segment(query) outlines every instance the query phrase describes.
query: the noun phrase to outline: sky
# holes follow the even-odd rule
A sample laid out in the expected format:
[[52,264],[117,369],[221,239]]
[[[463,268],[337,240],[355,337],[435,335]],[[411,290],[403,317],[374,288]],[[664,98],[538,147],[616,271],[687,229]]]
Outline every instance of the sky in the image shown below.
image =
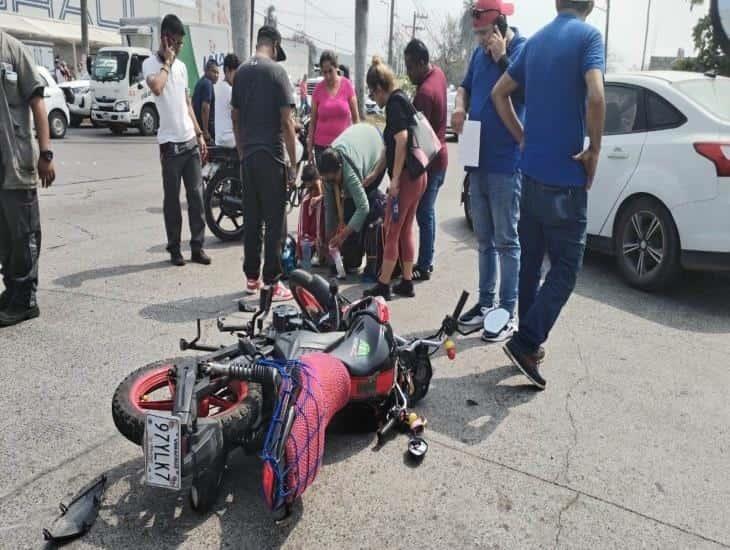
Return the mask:
[[[272,3],[277,9],[279,22],[284,26],[303,30],[323,47],[334,47],[345,54],[354,50],[354,0],[256,0],[256,11],[262,11]],[[650,56],[674,56],[682,47],[690,56],[694,49],[690,32],[698,19],[707,13],[709,4],[689,10],[689,0],[653,0],[647,49],[647,64]],[[638,69],[641,65],[648,0],[612,0],[609,45],[610,64],[620,70]],[[394,0],[396,4],[396,25],[405,32],[410,33],[406,26],[411,25],[415,11],[428,15],[428,19],[418,24],[427,28],[417,34],[433,49],[447,16],[460,17],[462,0]],[[514,0],[515,14],[509,20],[511,26],[515,26],[528,36],[549,22],[556,14],[554,0]],[[389,0],[370,0],[368,54],[386,54],[389,17]],[[605,12],[597,8],[588,20],[604,32],[606,23]],[[597,7],[605,6],[605,0],[597,0]]]

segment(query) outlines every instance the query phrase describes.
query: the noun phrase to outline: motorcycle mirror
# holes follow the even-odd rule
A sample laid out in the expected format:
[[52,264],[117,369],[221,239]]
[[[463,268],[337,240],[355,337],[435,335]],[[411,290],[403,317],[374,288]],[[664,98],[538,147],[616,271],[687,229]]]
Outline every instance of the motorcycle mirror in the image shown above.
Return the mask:
[[718,43],[727,55],[730,55],[730,0],[711,0],[710,13],[713,25],[714,33]]
[[490,312],[485,316],[484,323],[484,331],[491,334],[497,334],[502,331],[502,330],[508,322],[511,316],[507,310],[499,308],[501,309],[496,309]]

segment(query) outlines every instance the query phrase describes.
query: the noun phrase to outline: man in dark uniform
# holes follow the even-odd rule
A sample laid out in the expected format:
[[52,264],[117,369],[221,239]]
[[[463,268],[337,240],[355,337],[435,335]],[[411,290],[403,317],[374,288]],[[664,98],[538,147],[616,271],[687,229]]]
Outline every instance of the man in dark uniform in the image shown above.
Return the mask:
[[[36,294],[38,282],[38,264],[41,242],[41,232],[37,188],[39,182],[45,188],[53,183],[55,175],[50,144],[48,119],[44,102],[44,84],[37,71],[32,54],[23,44],[0,30],[0,260],[4,289],[0,297],[0,327],[7,327],[39,316]],[[33,140],[32,112],[38,144]]]

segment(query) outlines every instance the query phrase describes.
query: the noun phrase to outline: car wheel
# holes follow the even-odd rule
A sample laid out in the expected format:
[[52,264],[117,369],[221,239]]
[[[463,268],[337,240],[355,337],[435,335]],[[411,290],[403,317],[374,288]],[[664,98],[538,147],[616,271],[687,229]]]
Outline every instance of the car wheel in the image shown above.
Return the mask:
[[52,139],[61,139],[65,136],[67,129],[67,121],[65,115],[60,111],[54,111],[49,114],[49,121],[50,135]]
[[676,226],[670,213],[659,201],[644,196],[633,201],[623,208],[617,220],[614,235],[615,249],[618,267],[623,277],[631,286],[647,291],[656,291],[665,288],[675,281],[680,272],[680,242]]
[[153,108],[148,106],[143,108],[140,116],[139,131],[142,136],[153,136],[157,132],[158,126],[158,118],[157,114]]

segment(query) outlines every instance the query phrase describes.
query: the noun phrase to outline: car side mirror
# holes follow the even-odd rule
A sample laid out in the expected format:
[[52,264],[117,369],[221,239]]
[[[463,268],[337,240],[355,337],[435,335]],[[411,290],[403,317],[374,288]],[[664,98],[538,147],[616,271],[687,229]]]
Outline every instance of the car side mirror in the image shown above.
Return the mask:
[[713,25],[713,29],[718,42],[726,54],[730,56],[730,0],[711,0],[710,13]]

